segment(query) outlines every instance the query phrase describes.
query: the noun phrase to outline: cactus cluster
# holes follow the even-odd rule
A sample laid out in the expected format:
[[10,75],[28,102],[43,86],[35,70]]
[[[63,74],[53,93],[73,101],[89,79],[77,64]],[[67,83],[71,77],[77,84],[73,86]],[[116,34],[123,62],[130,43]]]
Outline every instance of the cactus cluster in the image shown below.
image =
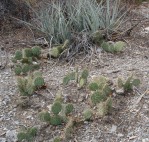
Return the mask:
[[110,106],[112,109],[112,104],[111,106],[112,101],[110,96],[112,92],[112,91],[109,85],[108,84],[108,80],[103,76],[99,76],[101,77],[95,77],[97,78],[93,79],[93,82],[89,84],[89,88],[92,92],[90,99],[91,99],[92,104],[97,106],[98,110],[97,108],[97,111],[100,116],[104,116],[105,115],[110,111],[111,111]]
[[40,120],[45,121],[55,126],[60,125],[63,123],[65,123],[69,120],[67,116],[73,111],[73,105],[71,103],[65,104],[63,102],[56,99],[55,100],[52,106],[51,107],[51,113],[47,112],[41,112],[39,116]]
[[29,128],[26,130],[18,133],[17,136],[19,142],[28,141],[33,141],[33,140],[37,133],[37,128],[36,128],[32,127],[34,128]]
[[[37,90],[38,88],[43,86],[44,84],[44,78],[43,80],[42,76],[38,76],[32,75],[32,76],[30,75],[29,77],[29,75],[25,77],[18,77],[17,82],[19,91],[22,96],[29,96],[33,94],[33,92]],[[42,75],[41,74],[40,72],[36,72],[33,74],[38,74]]]
[[131,77],[127,77],[129,78],[125,81],[124,81],[120,78],[119,77],[117,83],[118,81],[118,86],[119,88],[123,88],[124,92],[125,95],[127,93],[133,91],[133,86],[138,86],[140,84],[140,80],[139,79],[135,79],[134,80],[133,75],[129,76]]
[[52,48],[51,49],[49,53],[50,56],[56,58],[58,58],[63,51],[67,48],[69,44],[69,40],[67,40],[61,45],[59,45]]
[[87,121],[91,120],[91,119],[93,115],[93,111],[90,109],[85,109],[83,112],[83,116],[85,121]]
[[41,48],[37,46],[30,48],[26,48],[21,51],[17,50],[15,53],[14,58],[12,58],[12,62],[15,64],[15,68],[14,71],[16,75],[26,74],[25,75],[30,71],[30,72],[36,70],[38,70],[40,66],[37,62],[37,60],[40,56],[41,52]]
[[87,79],[89,74],[87,69],[84,69],[80,75],[80,78],[79,76],[78,69],[77,67],[75,72],[72,72],[66,75],[63,79],[63,84],[66,85],[72,80],[75,80],[79,88],[81,88],[85,86],[87,82]]
[[104,50],[108,52],[114,53],[121,52],[125,46],[125,43],[121,41],[116,42],[115,43],[113,42],[103,42],[101,45],[101,46],[103,49]]

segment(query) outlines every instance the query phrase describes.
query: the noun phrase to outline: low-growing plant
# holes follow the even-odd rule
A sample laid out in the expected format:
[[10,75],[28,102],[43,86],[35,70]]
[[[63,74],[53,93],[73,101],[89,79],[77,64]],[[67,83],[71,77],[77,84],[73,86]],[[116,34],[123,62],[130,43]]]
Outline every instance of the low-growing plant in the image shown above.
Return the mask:
[[20,75],[22,71],[22,69],[20,65],[16,65],[14,69],[14,71],[16,75]]
[[87,121],[91,120],[91,119],[93,116],[93,111],[90,109],[85,109],[83,112],[83,117],[85,121]]
[[[51,105],[51,110],[50,114],[49,112],[42,112],[39,114],[39,118],[43,121],[45,121],[51,124],[52,125],[56,126],[57,125],[61,125],[63,123],[67,123],[68,120],[69,122],[69,117],[67,117],[73,110],[73,105],[71,103],[65,104],[61,101],[58,100],[60,99],[55,99],[55,100],[52,106]],[[61,98],[60,100],[62,100]]]
[[40,72],[37,72],[33,73],[33,75],[29,75],[25,77],[18,77],[17,80],[18,88],[21,95],[25,96],[29,96],[33,94],[38,88],[42,87],[45,83],[44,82],[44,78],[43,80],[42,76]]
[[105,77],[101,76],[100,77],[96,77],[94,80],[93,78],[93,82],[89,84],[89,88],[92,92],[90,99],[91,99],[92,104],[97,106],[97,110],[96,110],[98,115],[103,116],[107,114],[111,111],[112,105],[112,101],[111,96],[112,90],[108,84],[108,80]]
[[129,78],[128,76],[128,80],[127,78],[126,81],[124,81],[120,78],[119,77],[117,83],[118,81],[118,86],[119,88],[123,88],[124,92],[124,94],[129,93],[127,92],[132,92],[133,90],[133,86],[137,86],[140,85],[140,80],[138,79],[134,79],[132,74]]
[[116,42],[115,43],[113,42],[103,42],[101,45],[101,46],[105,51],[113,53],[121,52],[123,49],[125,45],[125,43],[121,41]]
[[37,128],[31,127],[33,128],[29,128],[24,131],[18,133],[17,136],[19,142],[23,142],[24,140],[30,142],[31,140],[32,142],[35,137],[37,133]]
[[84,69],[80,75],[79,76],[78,69],[77,67],[75,72],[72,72],[66,75],[63,79],[63,84],[66,85],[72,80],[74,80],[77,84],[78,87],[81,88],[85,86],[87,82],[87,79],[89,74],[87,69]]

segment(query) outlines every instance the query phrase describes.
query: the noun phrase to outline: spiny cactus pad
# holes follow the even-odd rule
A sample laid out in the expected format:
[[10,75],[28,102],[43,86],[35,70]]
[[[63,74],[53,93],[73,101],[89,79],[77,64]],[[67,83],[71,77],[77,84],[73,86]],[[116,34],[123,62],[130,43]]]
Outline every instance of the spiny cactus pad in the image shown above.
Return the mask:
[[15,57],[13,57],[17,60],[21,60],[22,58],[22,52],[18,50],[15,52]]
[[46,83],[44,83],[44,79],[41,77],[36,77],[34,80],[34,84],[37,88],[42,86]]
[[104,97],[101,92],[94,92],[91,96],[91,100],[93,104],[96,104],[101,102],[102,100],[103,102]]
[[99,88],[98,84],[94,82],[92,83],[90,83],[89,88],[91,91],[97,91]]
[[91,109],[88,109],[84,110],[83,114],[84,120],[88,121],[89,120],[90,120],[93,115],[93,111]]
[[41,121],[50,122],[50,113],[48,112],[42,112],[39,114],[39,118]]
[[74,108],[73,105],[74,104],[68,103],[65,107],[65,111],[66,115],[67,115],[72,112]]
[[38,57],[40,56],[41,52],[41,48],[39,46],[35,46],[33,47],[32,48],[32,52],[33,56]]
[[86,79],[87,79],[87,78],[89,74],[88,70],[86,69],[84,69],[81,75],[81,78]]
[[30,48],[26,48],[23,50],[24,56],[25,57],[32,57],[32,50]]
[[22,72],[25,74],[30,71],[31,68],[30,65],[26,64],[25,63],[22,67]]
[[55,116],[51,116],[50,119],[50,124],[55,126],[60,125],[61,125],[63,121],[62,122],[62,117],[58,115],[53,115]]
[[14,71],[16,75],[20,75],[22,71],[22,70],[21,66],[16,66],[14,70]]
[[54,102],[54,104],[53,104],[51,109],[54,115],[55,113],[55,115],[59,114],[59,113],[62,109],[62,104],[59,102]]

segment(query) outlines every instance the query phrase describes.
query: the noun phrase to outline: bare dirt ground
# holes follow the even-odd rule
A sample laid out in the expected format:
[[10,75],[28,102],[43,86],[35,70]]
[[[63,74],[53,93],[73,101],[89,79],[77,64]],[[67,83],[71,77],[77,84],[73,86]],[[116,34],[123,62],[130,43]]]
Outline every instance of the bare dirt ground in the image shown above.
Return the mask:
[[35,138],[35,142],[52,142],[54,137],[61,134],[63,126],[54,127],[48,126],[48,127],[38,119],[39,112],[43,110],[47,110],[49,105],[53,102],[54,97],[58,89],[62,89],[66,101],[74,103],[75,109],[74,115],[79,115],[84,109],[88,107],[88,99],[89,93],[87,89],[79,90],[72,84],[68,85],[66,88],[62,86],[62,80],[64,76],[68,72],[75,69],[76,65],[78,65],[80,70],[86,67],[88,68],[90,73],[89,80],[94,76],[104,75],[114,82],[116,82],[117,77],[121,76],[126,79],[131,73],[141,80],[141,84],[139,88],[134,88],[134,95],[124,96],[114,96],[113,109],[111,114],[101,119],[97,119],[92,122],[86,122],[75,129],[73,136],[70,142],[149,142],[149,32],[144,29],[149,26],[149,19],[147,18],[133,30],[130,37],[126,37],[124,38],[127,44],[127,46],[123,52],[118,54],[112,54],[99,50],[88,55],[79,55],[75,58],[73,63],[67,63],[63,61],[51,60],[44,60],[41,68],[47,87],[46,89],[39,92],[31,97],[27,108],[22,109],[17,105],[19,98],[19,93],[17,89],[16,78],[13,71],[11,59],[16,49],[19,49],[30,46],[30,41],[34,39],[34,34],[27,28],[15,30],[10,32],[6,27],[6,33],[0,36],[0,45],[1,49],[0,54],[1,59],[0,74],[0,142],[16,142],[16,133],[23,127],[34,126],[40,128],[37,137]]

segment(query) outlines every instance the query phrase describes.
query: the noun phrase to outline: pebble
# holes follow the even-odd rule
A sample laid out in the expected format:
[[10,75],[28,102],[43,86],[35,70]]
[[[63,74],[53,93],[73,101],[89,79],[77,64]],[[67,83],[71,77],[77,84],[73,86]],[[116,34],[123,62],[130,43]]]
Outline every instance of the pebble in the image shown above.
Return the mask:
[[7,142],[16,142],[17,140],[17,135],[16,130],[8,130],[6,133],[6,138]]
[[6,138],[0,138],[0,142],[6,142]]
[[112,133],[116,132],[117,128],[117,126],[116,125],[112,125],[112,129],[111,127],[110,133]]

